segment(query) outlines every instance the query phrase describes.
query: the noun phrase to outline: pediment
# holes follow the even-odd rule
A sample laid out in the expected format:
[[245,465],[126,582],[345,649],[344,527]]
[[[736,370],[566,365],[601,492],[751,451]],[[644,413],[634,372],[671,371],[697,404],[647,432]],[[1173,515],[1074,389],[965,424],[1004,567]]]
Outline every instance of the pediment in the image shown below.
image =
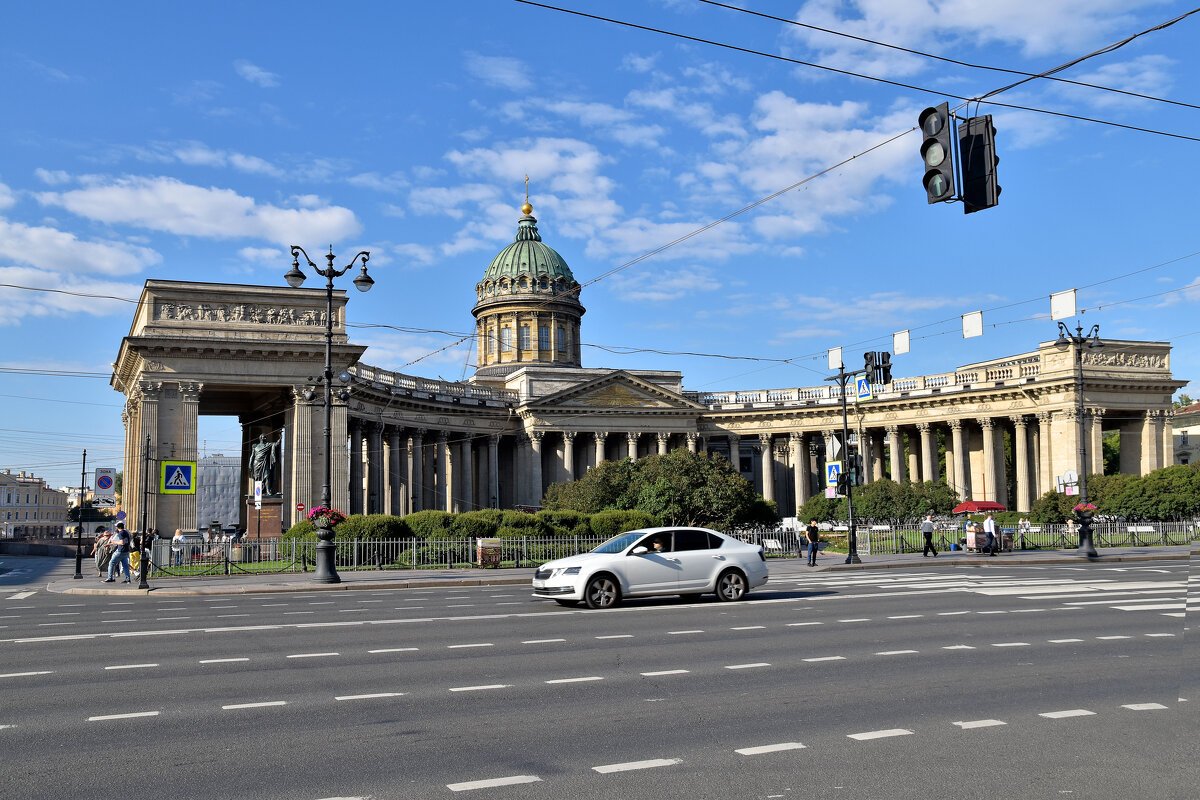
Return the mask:
[[702,410],[703,407],[674,392],[620,371],[616,372],[540,398],[528,405],[547,410],[587,409],[591,410],[602,409],[610,410],[625,409],[653,409]]

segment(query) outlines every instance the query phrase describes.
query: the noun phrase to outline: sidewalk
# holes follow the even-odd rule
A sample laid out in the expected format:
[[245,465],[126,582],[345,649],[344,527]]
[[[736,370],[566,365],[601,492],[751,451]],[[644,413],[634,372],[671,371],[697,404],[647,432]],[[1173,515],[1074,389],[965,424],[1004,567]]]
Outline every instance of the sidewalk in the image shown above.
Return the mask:
[[[339,572],[341,584],[318,584],[313,582],[311,573],[217,576],[198,578],[163,577],[150,581],[150,592],[157,596],[188,596],[424,588],[453,586],[529,586],[534,568],[507,569],[444,569]],[[1067,565],[1087,562],[1072,550],[1030,550],[1000,553],[996,558],[964,551],[942,551],[937,558],[925,558],[919,553],[883,555],[860,555],[861,564],[845,564],[845,554],[822,553],[815,568],[810,568],[800,558],[770,558],[768,564],[773,578],[791,578],[803,575],[856,570],[910,569],[925,567],[1000,568],[1035,565]],[[138,589],[136,579],[131,585],[102,583],[85,563],[84,579],[51,580],[46,586],[47,591],[64,594],[113,596],[148,593]],[[1189,546],[1103,548],[1094,563],[1108,564],[1189,559]]]

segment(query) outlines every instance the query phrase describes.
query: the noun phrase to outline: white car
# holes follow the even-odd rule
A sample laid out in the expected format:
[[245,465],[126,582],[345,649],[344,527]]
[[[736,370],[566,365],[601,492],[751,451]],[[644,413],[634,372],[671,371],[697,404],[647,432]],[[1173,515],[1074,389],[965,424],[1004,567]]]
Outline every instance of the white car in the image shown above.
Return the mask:
[[705,528],[662,527],[635,530],[620,534],[589,552],[545,563],[535,572],[532,584],[534,596],[572,606],[582,600],[590,608],[611,608],[626,597],[679,594],[689,596],[712,592],[722,601],[741,600],[750,589],[767,583],[768,572],[763,549]]

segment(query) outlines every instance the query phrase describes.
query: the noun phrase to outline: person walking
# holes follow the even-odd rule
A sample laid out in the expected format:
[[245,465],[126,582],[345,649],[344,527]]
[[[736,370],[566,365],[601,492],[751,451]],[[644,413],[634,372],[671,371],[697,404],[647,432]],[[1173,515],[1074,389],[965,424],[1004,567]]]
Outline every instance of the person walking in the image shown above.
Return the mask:
[[937,557],[938,553],[934,548],[933,541],[933,537],[935,530],[932,513],[929,513],[921,524],[920,529],[924,539],[923,557],[928,557],[929,553],[932,552],[933,557]]
[[177,529],[175,532],[171,542],[172,558],[173,566],[178,567],[182,565],[185,542],[185,538],[181,529]]
[[998,544],[995,523],[992,513],[989,512],[986,516],[984,523],[984,532],[987,538],[985,549],[987,549],[992,557],[996,557],[998,550]]
[[807,526],[806,531],[808,562],[808,566],[816,566],[816,561],[818,549],[819,535],[819,530],[816,519],[812,519],[809,526]]
[[116,546],[108,567],[108,575],[104,582],[114,582],[114,569],[123,567],[125,577],[122,583],[131,583],[131,577],[129,557],[131,547],[131,538],[123,523],[118,523],[112,538]]

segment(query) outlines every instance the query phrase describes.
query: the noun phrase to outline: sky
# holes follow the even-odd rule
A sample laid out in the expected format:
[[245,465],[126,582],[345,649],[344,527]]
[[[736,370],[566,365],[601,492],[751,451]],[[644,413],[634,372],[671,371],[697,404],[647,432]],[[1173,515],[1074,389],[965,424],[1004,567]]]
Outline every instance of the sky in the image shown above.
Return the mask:
[[[749,0],[732,9],[695,0],[556,0],[564,8],[658,30],[651,31],[508,0],[461,0],[455,3],[78,3],[47,1],[6,7],[0,62],[5,120],[0,129],[0,315],[0,468],[31,471],[56,486],[78,485],[84,448],[90,466],[121,466],[123,397],[107,381],[145,279],[284,286],[291,244],[347,257],[369,249],[373,291],[349,294],[350,338],[369,347],[364,363],[416,376],[457,380],[471,376],[474,287],[493,255],[513,239],[526,184],[543,239],[563,256],[583,288],[583,366],[681,371],[686,390],[717,391],[823,385],[829,348],[842,346],[847,369],[860,367],[863,350],[890,350],[894,331],[911,330],[911,352],[892,358],[895,377],[948,372],[961,365],[1029,351],[1058,334],[1049,314],[1049,294],[1077,288],[1078,322],[1108,338],[1170,341],[1174,376],[1200,380],[1200,261],[1196,193],[1200,138],[1199,13],[1054,73],[1071,82],[1035,79],[969,103],[1033,75],[1079,59],[1191,11],[1190,3],[1143,0],[807,0]],[[944,100],[961,116],[993,114],[1002,193],[997,207],[965,216],[960,203],[926,204],[917,117]],[[202,420],[202,454],[238,452],[236,420]],[[984,335],[963,339],[960,316],[982,310]]]

